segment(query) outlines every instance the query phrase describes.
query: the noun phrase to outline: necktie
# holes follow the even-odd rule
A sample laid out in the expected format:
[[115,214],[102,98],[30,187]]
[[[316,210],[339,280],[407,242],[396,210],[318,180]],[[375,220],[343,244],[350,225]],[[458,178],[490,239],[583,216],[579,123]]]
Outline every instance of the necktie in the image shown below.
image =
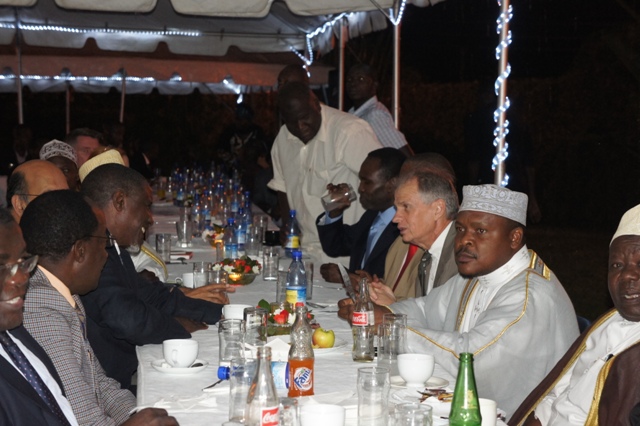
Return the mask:
[[13,362],[24,375],[26,379],[42,399],[59,421],[61,425],[70,425],[53,395],[24,354],[7,333],[3,330],[0,334],[0,343],[9,355]]
[[417,251],[419,247],[417,245],[411,244],[410,243],[408,250],[405,260],[402,266],[398,275],[398,277],[395,284],[394,285],[392,291],[393,289],[394,293],[407,267],[411,261]]
[[418,286],[416,286],[416,297],[421,297],[426,295],[428,287],[429,272],[429,268],[431,264],[432,257],[428,249],[423,255],[420,262],[418,272]]
[[376,241],[376,237],[378,234],[379,229],[382,224],[382,218],[380,214],[378,214],[373,222],[368,235],[367,244],[365,255],[363,258],[362,264],[361,266],[363,267],[372,251]]

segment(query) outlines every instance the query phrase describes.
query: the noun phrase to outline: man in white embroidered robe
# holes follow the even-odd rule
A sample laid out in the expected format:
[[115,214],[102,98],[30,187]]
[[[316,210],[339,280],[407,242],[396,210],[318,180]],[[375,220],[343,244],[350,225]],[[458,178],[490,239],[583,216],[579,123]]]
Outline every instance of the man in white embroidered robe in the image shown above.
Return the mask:
[[[572,304],[559,281],[534,252],[528,250],[525,244],[524,233],[527,203],[527,195],[492,185],[464,186],[463,199],[456,222],[455,256],[459,274],[424,297],[395,303],[386,308],[376,306],[376,320],[387,310],[408,315],[407,349],[411,352],[429,353],[435,356],[436,362],[452,375],[458,375],[458,353],[469,352],[474,354],[474,367],[478,393],[482,397],[496,400],[500,408],[506,411],[508,417],[523,399],[551,369],[578,335],[577,319]],[[345,319],[344,305],[341,314]]]

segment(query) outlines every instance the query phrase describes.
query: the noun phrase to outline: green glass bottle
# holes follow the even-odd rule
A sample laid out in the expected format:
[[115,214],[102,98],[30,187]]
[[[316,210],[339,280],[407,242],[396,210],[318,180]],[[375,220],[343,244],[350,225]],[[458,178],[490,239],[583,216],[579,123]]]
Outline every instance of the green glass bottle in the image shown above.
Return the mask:
[[461,353],[458,375],[456,381],[449,419],[449,426],[481,426],[481,417],[478,397],[473,368],[473,354],[469,353]]

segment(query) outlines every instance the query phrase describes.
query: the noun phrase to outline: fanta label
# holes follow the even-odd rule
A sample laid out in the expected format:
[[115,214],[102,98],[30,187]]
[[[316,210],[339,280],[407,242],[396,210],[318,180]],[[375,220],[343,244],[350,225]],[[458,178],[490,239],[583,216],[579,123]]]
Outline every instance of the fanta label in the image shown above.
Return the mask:
[[294,375],[293,382],[294,380],[295,387],[303,391],[307,391],[311,389],[313,384],[312,381],[312,370],[308,368],[304,367],[300,367],[295,370]]
[[273,407],[265,407],[261,409],[261,417],[260,426],[278,426],[279,422],[279,406]]

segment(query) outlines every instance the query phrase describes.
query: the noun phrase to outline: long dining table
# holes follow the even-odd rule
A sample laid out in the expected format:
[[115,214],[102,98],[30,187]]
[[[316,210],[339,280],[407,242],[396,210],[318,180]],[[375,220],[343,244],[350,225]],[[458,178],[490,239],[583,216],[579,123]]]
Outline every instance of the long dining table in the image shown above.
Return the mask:
[[[163,361],[162,344],[147,345],[136,347],[139,362],[137,378],[137,402],[139,407],[165,407],[171,415],[175,416],[181,425],[194,426],[219,425],[228,420],[229,384],[227,380],[207,391],[202,390],[217,381],[217,371],[219,364],[219,345],[217,327],[211,324],[208,329],[195,332],[191,335],[199,344],[199,358],[206,366],[188,374],[171,374],[163,369],[156,369],[151,363]],[[315,403],[331,403],[343,405],[346,409],[346,425],[357,425],[357,410],[356,377],[359,368],[376,365],[372,363],[353,362],[351,353],[352,339],[350,324],[337,317],[337,302],[346,296],[342,284],[325,282],[317,272],[313,282],[313,295],[311,302],[323,307],[310,309],[322,328],[334,330],[337,342],[333,349],[315,350],[315,396],[301,398],[298,404]],[[262,299],[273,302],[276,296],[276,281],[265,281],[260,274],[252,284],[235,287],[235,292],[229,294],[230,302],[255,306]],[[211,246],[201,240],[194,240],[193,247],[187,249],[193,253],[193,258],[185,263],[178,262],[167,265],[171,281],[192,269],[192,261],[215,261],[215,254]],[[418,400],[419,394],[408,394],[407,390],[392,384],[389,401],[397,403],[403,400]],[[155,213],[156,232],[168,232],[167,222],[171,222],[173,214],[162,215]],[[449,381],[449,388],[454,387],[453,377],[436,364],[434,375]],[[441,421],[434,421],[434,425],[448,423]],[[316,272],[320,265],[316,264]]]

